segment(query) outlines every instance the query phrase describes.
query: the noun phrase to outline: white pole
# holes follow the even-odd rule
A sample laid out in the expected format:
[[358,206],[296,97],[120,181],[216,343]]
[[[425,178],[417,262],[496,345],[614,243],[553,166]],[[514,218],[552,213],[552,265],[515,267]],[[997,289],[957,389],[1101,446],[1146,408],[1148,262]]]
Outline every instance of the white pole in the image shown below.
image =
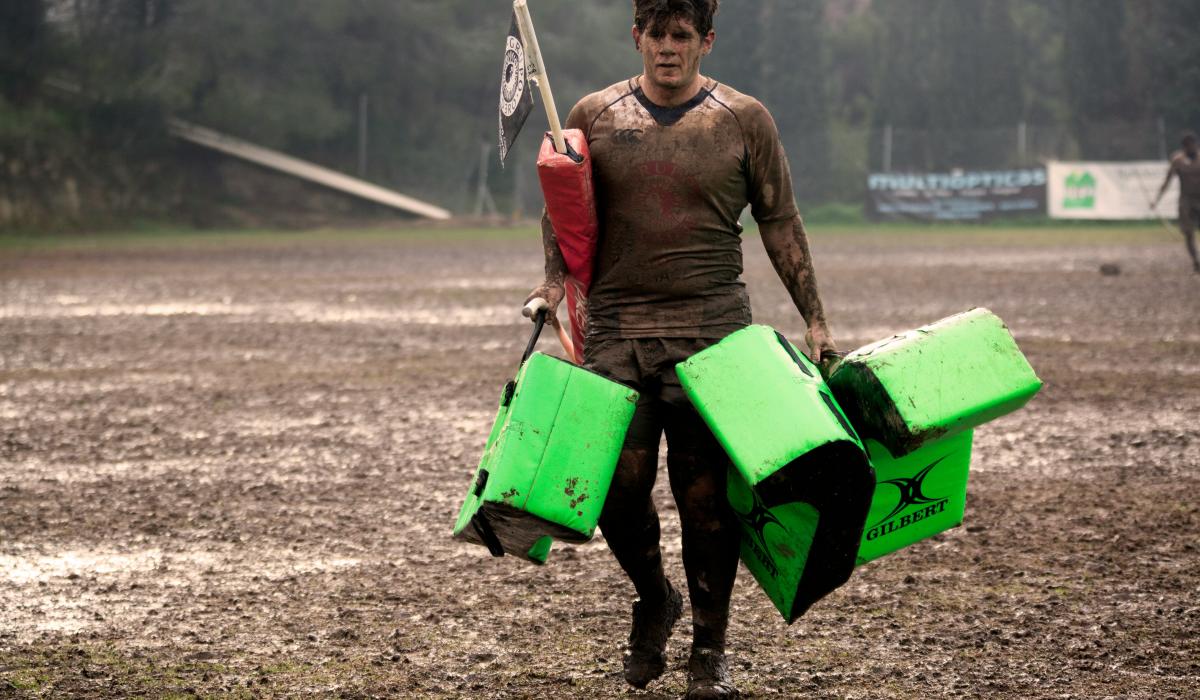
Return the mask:
[[[479,167],[479,177],[477,191],[475,210],[475,215],[477,218],[482,217],[485,210],[492,200],[488,183],[488,169],[491,146],[486,143],[482,143]],[[494,213],[494,203],[491,203],[490,210]]]
[[565,154],[567,150],[553,96],[531,17],[527,5],[527,0],[514,0],[513,6],[517,16],[518,25],[524,41],[528,58],[527,64],[531,79],[536,82],[540,90],[556,151]]
[[368,112],[369,98],[366,92],[361,92],[359,98],[358,151],[358,175],[360,179],[366,179],[367,175],[368,122]]
[[882,164],[884,172],[891,172],[892,162],[892,146],[893,134],[891,125],[887,124],[884,129],[883,140],[883,162]]

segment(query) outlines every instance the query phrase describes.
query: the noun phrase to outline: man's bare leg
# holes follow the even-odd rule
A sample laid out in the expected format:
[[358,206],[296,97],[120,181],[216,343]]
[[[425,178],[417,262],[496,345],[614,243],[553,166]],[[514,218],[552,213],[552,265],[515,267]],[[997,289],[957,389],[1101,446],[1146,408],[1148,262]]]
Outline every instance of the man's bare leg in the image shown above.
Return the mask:
[[668,455],[668,467],[672,488],[679,510],[682,529],[683,557],[693,615],[694,646],[724,650],[730,597],[736,575],[739,550],[739,533],[736,517],[726,498],[726,474],[728,465],[723,452],[704,454],[689,450],[672,449]]
[[654,604],[662,601],[667,595],[667,582],[664,574],[660,546],[660,523],[651,495],[657,468],[657,451],[646,448],[624,448],[620,455],[617,468],[598,524],[613,554],[632,582],[639,597]]
[[710,449],[692,447],[672,448],[668,454],[668,465],[673,494],[679,509],[683,535],[683,556],[693,617],[693,644],[688,666],[689,672],[688,699],[726,698],[735,697],[737,692],[731,681],[724,653],[731,592],[737,571],[740,535],[735,515],[726,498],[727,460],[719,445],[714,442]]
[[625,678],[632,685],[640,689],[665,671],[665,646],[674,625],[683,612],[681,595],[671,587],[664,574],[659,540],[660,530],[659,518],[651,497],[657,469],[657,449],[627,447],[621,453],[616,471],[600,520],[600,527],[613,554],[632,582],[639,597],[633,607],[633,622],[629,643],[629,651],[624,660]]
[[1188,251],[1193,263],[1194,272],[1200,273],[1200,258],[1198,256],[1195,238],[1195,226],[1186,226],[1181,229]]

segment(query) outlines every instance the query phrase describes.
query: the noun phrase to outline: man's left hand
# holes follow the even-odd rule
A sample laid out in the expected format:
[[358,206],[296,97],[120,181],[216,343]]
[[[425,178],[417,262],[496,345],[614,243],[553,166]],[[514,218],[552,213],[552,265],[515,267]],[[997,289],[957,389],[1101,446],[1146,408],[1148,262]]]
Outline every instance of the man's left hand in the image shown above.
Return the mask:
[[837,353],[837,348],[825,322],[815,322],[809,326],[805,336],[805,340],[810,350],[810,360],[819,365],[825,353]]

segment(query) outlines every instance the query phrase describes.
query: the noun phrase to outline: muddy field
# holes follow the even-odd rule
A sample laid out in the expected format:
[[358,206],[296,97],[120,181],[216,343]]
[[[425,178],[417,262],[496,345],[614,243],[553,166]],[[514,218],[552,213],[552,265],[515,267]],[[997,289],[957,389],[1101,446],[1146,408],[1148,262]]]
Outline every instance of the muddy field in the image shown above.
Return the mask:
[[[527,336],[518,306],[540,273],[540,246],[530,230],[485,235],[445,231],[158,237],[0,246],[0,697],[678,697],[686,684],[687,624],[671,640],[671,669],[645,692],[627,690],[619,669],[632,592],[602,541],[556,548],[542,568],[448,538],[500,395]],[[874,698],[955,697],[1193,698],[1200,673],[1200,277],[1191,273],[1181,244],[1160,229],[817,230],[813,236],[818,275],[835,335],[845,350],[973,306],[988,306],[1006,320],[1047,387],[1027,408],[978,430],[965,526],[858,569],[850,582],[788,628],[744,568],[737,583],[730,640],[735,680],[752,697]],[[747,275],[757,318],[799,338],[803,328],[754,237],[747,237]],[[677,523],[663,473],[658,487],[670,576],[682,582]],[[1101,276],[1099,265],[1112,262],[1122,274]]]

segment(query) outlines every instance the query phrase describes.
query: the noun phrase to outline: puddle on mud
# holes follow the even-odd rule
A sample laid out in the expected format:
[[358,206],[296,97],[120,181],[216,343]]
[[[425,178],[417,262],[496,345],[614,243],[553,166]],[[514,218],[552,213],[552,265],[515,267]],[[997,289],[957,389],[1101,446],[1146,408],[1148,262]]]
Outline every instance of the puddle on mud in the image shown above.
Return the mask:
[[513,289],[518,290],[526,289],[531,287],[531,280],[527,277],[460,277],[436,280],[425,287],[434,290],[477,290],[500,291]]
[[514,305],[452,306],[436,308],[402,308],[341,306],[321,303],[297,302],[274,305],[180,302],[164,302],[149,304],[97,304],[75,303],[75,297],[70,297],[72,303],[55,305],[23,304],[0,306],[0,319],[34,319],[101,318],[128,316],[167,317],[174,316],[224,316],[249,318],[256,322],[288,323],[293,322],[328,323],[377,323],[446,326],[490,326],[514,322],[520,319],[520,308]]
[[[224,588],[235,590],[249,585],[249,580],[273,580],[291,576],[335,572],[363,565],[362,559],[324,555],[312,557],[297,551],[225,547],[199,548],[167,551],[157,547],[137,548],[76,548],[47,553],[21,550],[27,548],[17,545],[17,553],[0,553],[0,608],[6,612],[0,619],[0,631],[21,636],[34,632],[75,632],[99,626],[109,627],[142,619],[149,605],[162,602],[170,595],[192,595],[191,591]],[[138,583],[137,593],[119,584]]]
[[27,585],[54,579],[64,579],[70,576],[104,576],[114,574],[128,574],[153,570],[162,559],[161,550],[150,550],[134,553],[112,551],[104,552],[81,550],[73,550],[51,555],[40,555],[22,556],[0,554],[0,580],[11,585]]
[[[490,429],[495,416],[495,411],[482,411],[457,408],[453,410],[441,410],[434,408],[427,408],[417,411],[409,411],[406,418],[412,422],[423,423],[434,429],[441,431],[449,430],[466,435],[481,435],[485,437]],[[497,403],[499,398],[499,389],[497,395]]]
[[0,318],[7,319],[84,318],[93,317],[136,316],[178,316],[182,315],[203,316],[228,315],[250,315],[256,312],[254,306],[213,303],[197,303],[164,302],[149,304],[97,304],[75,303],[55,305],[26,305],[0,306]]
[[[324,486],[356,482],[358,478],[342,469],[329,468],[319,473],[310,471],[315,461],[332,464],[337,458],[329,454],[316,457],[309,453],[295,454],[275,454],[269,462],[257,462],[252,465],[236,464],[225,458],[147,460],[141,461],[131,460],[93,463],[49,462],[37,457],[6,462],[0,473],[0,486],[21,486],[33,484],[53,484],[59,486],[75,486],[110,482],[145,482],[168,477],[178,480],[189,480],[191,484],[202,485],[237,477],[247,479],[247,487],[317,484]],[[490,424],[481,425],[477,429],[485,436]],[[200,436],[208,433],[193,433]]]
[[196,468],[196,460],[175,459],[171,460],[125,461],[90,463],[85,464],[53,463],[34,457],[29,459],[8,461],[0,473],[0,484],[8,483],[17,485],[38,482],[53,482],[59,484],[95,483],[111,479],[131,480],[136,479],[143,480],[156,479],[168,474],[194,472]]
[[[1100,345],[1112,343],[1113,339],[1111,328],[1098,322],[1090,331],[1081,331],[1079,325],[1066,329],[1062,327],[1043,327],[1026,322],[1014,330],[1014,337],[1019,342],[1023,339],[1049,340],[1062,342],[1085,343]],[[1169,342],[1184,344],[1200,343],[1200,334],[1192,333],[1176,333],[1166,336]],[[1162,335],[1163,329],[1157,328],[1154,335]]]
[[[1133,442],[1139,442],[1137,450],[1145,453],[1145,458],[1153,460],[1157,450],[1167,450],[1174,459],[1200,459],[1200,449],[1193,437],[1189,448],[1187,435],[1196,435],[1194,415],[1190,411],[1161,407],[1150,413],[1133,407],[1126,409],[1110,409],[1078,404],[1071,411],[1053,413],[1031,412],[1028,408],[977,429],[972,450],[971,473],[994,472],[1012,480],[1033,481],[1068,478],[1089,482],[1097,477],[1096,466]],[[1098,435],[1096,426],[1108,426]],[[1186,444],[1182,447],[1171,443],[1180,440]]]
[[[497,325],[520,319],[520,310],[511,305],[473,306],[451,306],[443,308],[402,308],[394,309],[378,307],[356,308],[341,307],[318,304],[297,303],[281,307],[264,309],[265,314],[270,320],[299,321],[323,323],[391,323],[421,325],[482,326]],[[284,313],[271,313],[280,310]]]
[[[908,251],[889,251],[887,256],[877,258],[892,268],[934,268],[945,267],[1010,272],[1017,269],[1026,272],[1044,271],[1063,272],[1095,272],[1103,260],[1120,260],[1128,266],[1149,266],[1163,259],[1158,249],[1148,249],[1138,246],[1090,246],[1082,256],[1076,248],[1049,247],[1032,250],[988,250],[985,255],[974,250],[964,251],[952,246],[931,248],[922,246]],[[828,268],[842,266],[856,270],[871,262],[869,258],[860,254],[828,253],[818,258]]]

